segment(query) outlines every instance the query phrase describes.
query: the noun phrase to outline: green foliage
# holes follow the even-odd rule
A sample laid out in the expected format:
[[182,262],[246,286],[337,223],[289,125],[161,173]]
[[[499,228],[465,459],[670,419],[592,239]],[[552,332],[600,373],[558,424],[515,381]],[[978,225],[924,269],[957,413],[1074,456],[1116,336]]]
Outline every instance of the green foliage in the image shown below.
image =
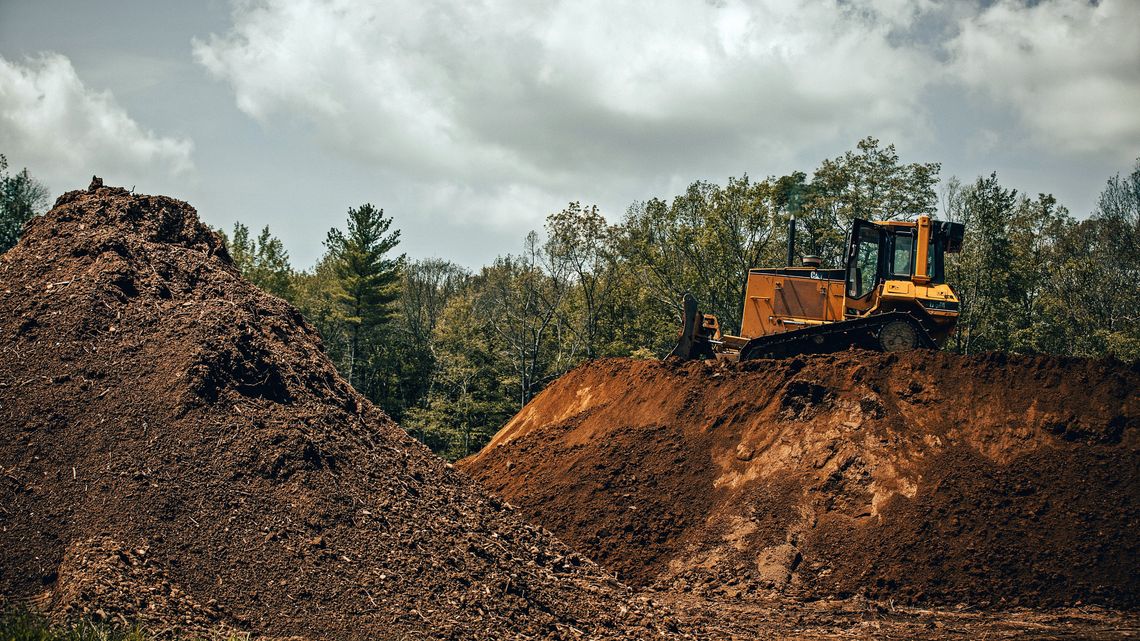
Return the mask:
[[347,326],[340,321],[339,308],[336,299],[339,286],[331,257],[326,253],[316,265],[309,270],[294,273],[292,280],[293,302],[303,313],[306,319],[316,327],[324,342],[324,349],[336,363],[341,362],[343,354],[347,353]]
[[557,265],[559,273],[567,273],[573,282],[571,296],[577,297],[575,315],[577,321],[569,326],[578,332],[584,358],[592,358],[606,351],[607,337],[602,332],[604,317],[613,307],[615,290],[612,265],[615,257],[611,247],[613,229],[599,212],[597,206],[583,207],[577,202],[572,202],[565,209],[548,217],[546,225],[548,237],[546,250],[553,265]]
[[460,292],[470,276],[467,270],[454,263],[436,258],[410,262],[404,269],[400,300],[400,318],[402,327],[408,334],[411,341],[430,350],[429,344],[442,313],[452,298]]
[[967,224],[963,253],[948,260],[948,276],[963,302],[962,312],[951,349],[966,353],[988,350],[1097,357],[1110,356],[1130,362],[1140,358],[1140,264],[1140,162],[1130,176],[1110,179],[1091,218],[1078,222],[1048,194],[1029,199],[999,185],[995,173],[965,188],[953,180],[947,187],[944,207],[950,218]]
[[445,308],[461,290],[469,276],[468,271],[453,263],[438,259],[428,259],[404,264],[396,314],[383,345],[384,351],[371,364],[384,371],[373,373],[371,379],[384,382],[381,387],[372,390],[370,397],[382,406],[389,415],[398,420],[404,420],[410,411],[424,407],[438,383],[438,352],[433,336]]
[[825,264],[838,265],[844,248],[844,236],[854,219],[877,220],[911,219],[921,214],[932,214],[936,209],[937,196],[934,189],[938,182],[940,163],[922,163],[900,164],[898,155],[893,144],[881,149],[878,140],[868,136],[857,144],[857,152],[848,151],[841,157],[824,160],[816,170],[810,183],[802,188],[799,197],[801,203],[797,215],[804,233],[797,238],[797,247],[804,253],[821,257]]
[[[520,254],[501,256],[474,274],[442,259],[409,262],[393,253],[400,236],[382,210],[368,204],[348,210],[346,229],[330,229],[323,258],[309,271],[292,272],[284,245],[265,227],[255,239],[239,222],[227,244],[238,268],[254,283],[295,303],[321,334],[326,351],[354,386],[436,451],[454,459],[477,451],[505,421],[552,380],[585,359],[603,356],[661,357],[676,341],[682,293],[689,291],[732,332],[739,328],[747,269],[784,264],[788,219],[797,219],[796,254],[812,254],[837,267],[852,219],[890,220],[937,213],[938,163],[902,163],[894,147],[867,137],[855,149],[821,163],[811,175],[800,171],[754,182],[746,175],[721,185],[699,180],[671,199],[653,198],[631,205],[620,223],[610,224],[596,206],[573,202],[547,218],[545,241],[531,231]],[[964,186],[952,177],[944,187],[940,215],[967,225],[963,253],[947,258],[948,279],[963,300],[959,328],[947,348],[969,353],[988,350],[1140,359],[1140,159],[1129,174],[1110,178],[1091,218],[1077,222],[1050,194],[1030,198],[1000,184],[995,173]],[[1,248],[11,244],[23,223],[46,205],[46,190],[25,171],[10,177],[0,155]]]
[[987,178],[979,178],[972,186],[953,198],[959,209],[950,213],[950,217],[967,226],[962,255],[950,259],[948,280],[956,289],[963,304],[955,339],[955,347],[962,352],[999,349],[1010,333],[1008,312],[1011,300],[1021,293],[1009,289],[1014,286],[1010,236],[1013,224],[1018,193],[1002,188],[994,173]]
[[1058,244],[1074,223],[1067,210],[1059,205],[1053,196],[1040,193],[1036,199],[1023,198],[1019,200],[1013,213],[1009,231],[1009,265],[1005,309],[1008,316],[1008,339],[1001,341],[1003,350],[1025,353],[1065,353],[1064,326],[1060,319],[1050,312],[1063,297],[1063,293],[1056,288],[1053,267],[1055,263],[1064,261],[1065,257]]
[[665,353],[680,317],[680,301],[686,290],[695,294],[705,310],[718,316],[726,328],[739,329],[746,274],[749,268],[782,260],[787,212],[787,192],[771,179],[756,183],[746,177],[730,179],[725,187],[705,182],[694,183],[670,203],[656,199],[632,205],[616,235],[621,260],[648,286],[643,300],[650,306],[644,311],[658,318],[669,318],[673,333],[657,327],[651,332],[657,340],[652,346]]
[[582,344],[575,340],[566,322],[563,304],[569,292],[570,284],[565,266],[549,259],[549,255],[539,243],[537,233],[531,232],[527,237],[522,255],[500,257],[490,266],[484,268],[475,280],[477,296],[473,299],[474,309],[483,323],[493,354],[503,366],[502,373],[515,389],[518,409],[525,405],[544,384],[565,370],[580,358]]
[[606,260],[597,253],[606,225],[594,209],[573,205],[550,218],[549,224],[557,238],[541,245],[535,232],[528,235],[522,254],[501,257],[466,280],[443,309],[431,337],[435,366],[432,386],[422,406],[410,410],[406,424],[430,446],[450,457],[461,457],[478,450],[502,423],[532,398],[545,384],[584,358],[591,340],[599,344],[599,328],[602,302],[609,296]]
[[0,639],[7,641],[147,641],[150,637],[137,627],[127,628],[85,621],[58,625],[52,625],[45,617],[25,611],[13,611],[0,615]]
[[256,240],[251,239],[248,227],[239,222],[235,222],[232,238],[222,233],[230,255],[243,276],[266,291],[282,298],[291,300],[293,296],[292,286],[293,274],[288,255],[282,242],[271,234],[269,226],[264,227]]
[[[799,171],[754,182],[747,176],[729,179],[724,185],[699,180],[671,199],[655,198],[632,204],[621,221],[611,225],[595,206],[574,202],[547,217],[545,241],[531,231],[521,253],[502,256],[474,273],[439,258],[412,262],[391,255],[400,237],[383,211],[367,205],[349,211],[347,231],[330,230],[325,257],[311,270],[292,274],[289,295],[322,334],[327,352],[356,387],[435,451],[453,460],[478,451],[502,425],[549,382],[585,359],[604,356],[661,357],[676,341],[682,293],[689,291],[733,333],[739,328],[747,269],[785,263],[788,220],[797,217],[796,254],[816,254],[829,266],[838,266],[852,219],[890,220],[936,213],[967,225],[963,252],[947,258],[947,279],[963,300],[959,328],[947,348],[968,353],[991,350],[1139,359],[1140,347],[1140,160],[1130,175],[1111,177],[1092,217],[1078,222],[1048,193],[1031,198],[1004,186],[993,173],[964,186],[953,177],[944,186],[940,212],[934,190],[939,171],[938,163],[901,163],[894,147],[866,137],[853,151],[822,162],[812,175]],[[255,243],[244,228],[235,228],[232,254],[252,274],[267,256],[284,256],[266,229]]]
[[450,298],[441,313],[432,335],[434,370],[431,387],[422,404],[409,410],[405,425],[435,451],[453,460],[480,450],[493,434],[518,408],[515,399],[517,381],[510,375],[495,342],[494,332],[480,311],[478,301],[484,273],[468,280],[463,288]]
[[[1118,174],[1109,179],[1090,218],[1072,226],[1059,255],[1065,262],[1058,265],[1056,259],[1049,269],[1059,281],[1056,306],[1066,312],[1066,324],[1071,333],[1066,337],[1066,353],[1091,356],[1108,355],[1126,361],[1140,360],[1140,228],[1140,159],[1136,160],[1131,172],[1123,178]],[[1069,302],[1067,310],[1061,301]]]
[[30,176],[26,168],[12,175],[7,174],[8,162],[4,155],[0,153],[0,253],[5,252],[16,244],[24,224],[32,218],[46,211],[48,200],[48,190],[41,182]]
[[388,233],[393,219],[384,215],[383,211],[367,203],[359,207],[348,209],[347,232],[334,228],[329,231],[326,239],[327,257],[335,279],[332,291],[335,304],[330,310],[335,320],[347,327],[348,350],[344,360],[344,371],[350,382],[359,387],[369,384],[384,384],[374,375],[370,381],[360,378],[364,374],[376,374],[366,366],[357,368],[357,360],[363,360],[365,365],[369,360],[383,357],[382,330],[394,316],[403,256],[393,257],[388,255],[399,243],[399,229]]

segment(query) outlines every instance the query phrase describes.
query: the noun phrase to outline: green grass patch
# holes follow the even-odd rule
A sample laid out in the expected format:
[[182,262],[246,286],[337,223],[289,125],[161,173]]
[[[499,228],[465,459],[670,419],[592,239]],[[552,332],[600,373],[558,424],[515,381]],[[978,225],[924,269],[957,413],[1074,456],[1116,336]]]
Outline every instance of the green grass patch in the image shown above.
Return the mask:
[[127,628],[88,621],[83,621],[55,626],[43,616],[25,611],[15,611],[0,615],[0,641],[149,641],[149,637],[138,627]]
[[[54,624],[42,615],[24,610],[17,610],[0,613],[0,641],[156,641],[156,637],[149,634],[140,626],[124,626],[85,620],[61,624]],[[177,637],[185,641],[249,641],[248,635],[232,635],[219,633],[203,637]],[[170,635],[163,635],[162,640],[170,639]]]

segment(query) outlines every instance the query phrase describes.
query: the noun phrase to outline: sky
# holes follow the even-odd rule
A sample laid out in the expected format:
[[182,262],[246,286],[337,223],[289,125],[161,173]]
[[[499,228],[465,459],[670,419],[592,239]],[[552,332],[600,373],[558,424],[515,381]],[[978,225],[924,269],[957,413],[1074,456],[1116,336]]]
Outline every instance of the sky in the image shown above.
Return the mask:
[[591,0],[376,1],[320,0],[119,0],[103,3],[54,0],[0,0],[0,152],[58,193],[86,187],[93,174],[112,184],[190,201],[206,223],[228,230],[238,220],[256,230],[268,224],[301,269],[319,260],[328,228],[343,225],[347,209],[368,201],[384,209],[402,231],[400,250],[412,258],[443,257],[473,268],[521,248],[525,235],[572,200],[595,205],[615,223],[635,201],[678,195],[692,181],[806,173],[870,135],[896,147],[902,162],[941,162],[943,180],[955,175],[965,182],[996,171],[1002,184],[1028,194],[1051,193],[1077,217],[1089,216],[1108,177],[1131,170],[1140,152],[1140,0],[989,1],[873,0],[606,2]]

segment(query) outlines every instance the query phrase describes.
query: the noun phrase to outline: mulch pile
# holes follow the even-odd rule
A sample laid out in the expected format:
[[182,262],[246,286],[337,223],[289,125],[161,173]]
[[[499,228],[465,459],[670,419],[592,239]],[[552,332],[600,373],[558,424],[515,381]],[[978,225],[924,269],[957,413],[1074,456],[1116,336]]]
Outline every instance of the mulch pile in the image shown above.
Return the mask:
[[31,222],[18,246],[0,257],[0,608],[34,605],[56,616],[86,615],[113,621],[140,621],[158,633],[249,632],[261,637],[502,639],[507,638],[628,638],[670,633],[677,625],[670,615],[630,590],[429,452],[348,386],[322,352],[318,334],[288,303],[261,292],[239,276],[218,235],[200,223],[190,205],[170,198],[139,196],[95,182],[89,190],[65,193],[50,213]]
[[853,351],[831,355],[750,363],[602,360],[584,364],[548,387],[503,428],[483,451],[460,465],[524,513],[631,584],[718,598],[744,599],[776,593],[805,599],[867,597],[891,602],[1007,608],[1098,604],[1133,609],[1140,605],[1140,368],[1111,362],[992,354],[968,357],[924,351],[896,355]]

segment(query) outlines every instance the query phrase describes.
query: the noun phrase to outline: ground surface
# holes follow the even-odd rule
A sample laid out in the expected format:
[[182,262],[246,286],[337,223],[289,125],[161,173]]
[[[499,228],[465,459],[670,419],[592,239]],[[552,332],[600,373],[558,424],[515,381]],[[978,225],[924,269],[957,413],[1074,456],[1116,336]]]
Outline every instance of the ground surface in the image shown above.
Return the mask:
[[746,598],[772,591],[805,598],[844,598],[855,595],[907,604],[993,608],[1097,605],[1136,609],[1140,578],[1137,568],[1140,524],[1140,371],[1117,363],[1041,357],[961,356],[921,351],[899,356],[859,352],[747,364],[605,360],[585,364],[548,387],[497,434],[487,448],[460,465],[532,518],[630,583],[710,597]]
[[1140,638],[1140,614],[1091,607],[1051,609],[1016,609],[1008,611],[981,610],[965,606],[956,608],[919,608],[861,599],[801,601],[773,595],[741,602],[706,598],[674,592],[654,594],[655,598],[678,613],[682,620],[709,638],[730,640],[775,639],[790,641],[869,640],[988,641],[1012,640],[1057,641],[1114,641]]

